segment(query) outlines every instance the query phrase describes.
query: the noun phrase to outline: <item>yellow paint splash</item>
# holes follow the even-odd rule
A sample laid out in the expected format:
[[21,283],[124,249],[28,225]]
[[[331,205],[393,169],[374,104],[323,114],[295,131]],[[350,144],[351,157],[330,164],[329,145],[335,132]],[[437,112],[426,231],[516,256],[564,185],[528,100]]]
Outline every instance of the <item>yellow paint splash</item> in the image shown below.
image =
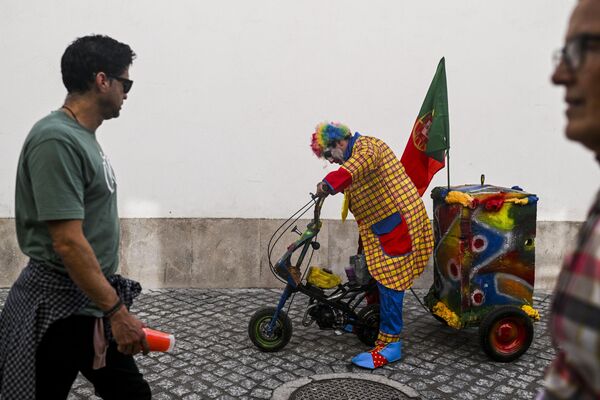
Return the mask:
[[483,212],[479,215],[479,219],[483,222],[495,228],[500,229],[506,231],[510,231],[514,229],[515,224],[514,219],[509,216],[510,206],[503,206],[499,211],[489,212]]

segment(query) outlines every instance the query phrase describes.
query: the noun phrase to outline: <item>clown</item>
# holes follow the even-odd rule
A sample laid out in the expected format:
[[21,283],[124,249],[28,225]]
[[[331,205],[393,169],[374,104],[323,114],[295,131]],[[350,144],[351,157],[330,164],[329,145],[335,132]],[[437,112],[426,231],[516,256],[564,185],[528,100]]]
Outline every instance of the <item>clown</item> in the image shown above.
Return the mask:
[[433,237],[431,225],[423,203],[414,185],[406,173],[400,161],[383,141],[376,138],[353,133],[341,123],[320,123],[312,136],[311,147],[316,156],[341,165],[338,170],[330,173],[317,185],[317,194],[321,196],[343,192],[345,196],[342,220],[346,217],[348,209],[354,215],[358,225],[360,239],[370,274],[377,282],[380,300],[380,327],[375,349],[355,356],[351,361],[357,366],[373,369],[401,359],[401,347],[400,334],[403,326],[402,313],[404,291],[412,286],[413,282],[424,270],[433,249]]

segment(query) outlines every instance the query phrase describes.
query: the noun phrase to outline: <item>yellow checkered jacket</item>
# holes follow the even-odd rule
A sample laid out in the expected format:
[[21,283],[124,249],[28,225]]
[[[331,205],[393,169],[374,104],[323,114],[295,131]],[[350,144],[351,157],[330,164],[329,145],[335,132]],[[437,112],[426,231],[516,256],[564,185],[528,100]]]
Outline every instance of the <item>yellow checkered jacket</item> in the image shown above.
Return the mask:
[[422,200],[400,161],[383,141],[373,137],[360,136],[353,145],[351,156],[344,163],[339,170],[328,175],[325,180],[336,181],[334,174],[343,175],[351,174],[351,181],[345,178],[344,191],[349,201],[349,208],[357,222],[370,274],[379,282],[390,289],[405,290],[411,287],[414,279],[422,273],[433,250],[433,237],[432,228]]

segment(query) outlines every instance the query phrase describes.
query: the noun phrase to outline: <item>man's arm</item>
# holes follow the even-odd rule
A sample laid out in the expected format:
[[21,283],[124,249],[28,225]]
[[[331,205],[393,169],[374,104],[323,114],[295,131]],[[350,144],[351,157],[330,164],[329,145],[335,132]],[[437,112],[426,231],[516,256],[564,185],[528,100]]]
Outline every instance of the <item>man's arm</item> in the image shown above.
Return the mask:
[[[57,254],[61,257],[69,275],[74,282],[102,311],[109,311],[119,300],[117,293],[104,276],[93,250],[83,233],[82,220],[62,220],[60,221],[48,221],[48,227],[53,243],[53,247]],[[122,306],[110,318],[113,335],[118,345],[118,350],[125,354],[135,354],[148,348],[143,330],[143,323],[127,311],[126,307]]]
[[337,170],[326,175],[323,181],[331,189],[332,193],[338,193],[343,191],[355,181],[360,179],[373,170],[377,168],[379,161],[379,150],[369,138],[363,137],[357,141],[354,146],[351,157]]

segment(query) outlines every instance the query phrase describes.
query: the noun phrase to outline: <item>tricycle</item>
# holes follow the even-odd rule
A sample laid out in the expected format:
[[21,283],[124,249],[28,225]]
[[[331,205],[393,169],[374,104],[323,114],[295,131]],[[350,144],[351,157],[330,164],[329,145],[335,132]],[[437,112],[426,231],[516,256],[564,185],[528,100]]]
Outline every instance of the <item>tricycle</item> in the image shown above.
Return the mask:
[[[286,284],[276,307],[267,307],[257,310],[249,321],[248,331],[251,341],[261,350],[267,352],[275,352],[284,348],[291,338],[293,330],[291,321],[284,309],[292,294],[299,293],[308,297],[302,324],[308,326],[315,322],[320,329],[351,332],[357,335],[358,339],[366,345],[373,346],[377,338],[379,326],[379,304],[369,304],[364,300],[370,295],[376,296],[377,291],[376,282],[361,270],[357,270],[356,278],[342,284],[340,278],[328,270],[315,267],[305,268],[303,274],[299,273],[310,249],[311,254],[306,265],[310,264],[312,253],[321,247],[317,237],[322,225],[320,217],[321,209],[325,198],[311,194],[311,200],[275,231],[267,247],[269,265],[272,273]],[[283,234],[290,229],[301,236],[288,246],[284,254],[273,264],[271,259],[274,247]],[[303,232],[291,226],[314,205],[313,217]],[[353,257],[354,265],[359,264],[362,257]],[[298,254],[297,260],[292,261],[293,254]],[[281,230],[281,235],[274,239]]]

